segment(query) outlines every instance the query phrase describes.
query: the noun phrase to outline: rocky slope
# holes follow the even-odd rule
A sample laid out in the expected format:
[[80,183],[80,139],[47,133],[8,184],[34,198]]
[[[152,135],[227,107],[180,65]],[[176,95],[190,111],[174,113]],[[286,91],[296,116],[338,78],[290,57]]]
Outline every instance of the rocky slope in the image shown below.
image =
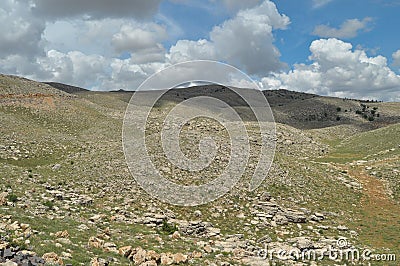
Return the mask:
[[[0,265],[41,265],[45,264],[72,265],[163,265],[179,264],[200,265],[332,265],[364,264],[362,260],[354,261],[329,257],[329,251],[370,250],[372,254],[399,254],[398,196],[398,182],[393,176],[399,172],[399,150],[398,125],[368,132],[370,128],[385,126],[374,121],[375,127],[357,114],[351,115],[346,123],[333,122],[333,127],[319,126],[311,130],[290,126],[297,120],[289,115],[293,106],[304,106],[299,102],[314,101],[327,102],[327,106],[336,106],[340,103],[341,110],[331,109],[334,114],[352,106],[359,106],[360,102],[298,94],[297,104],[284,97],[281,107],[278,100],[271,101],[276,113],[287,106],[277,127],[277,143],[275,159],[267,178],[257,190],[250,192],[242,190],[243,184],[253,168],[249,166],[242,181],[226,195],[208,204],[190,208],[169,205],[151,197],[139,187],[128,171],[121,144],[122,121],[130,94],[122,92],[105,93],[95,92],[82,92],[72,95],[39,83],[15,77],[1,76],[0,86]],[[210,169],[199,172],[198,180],[168,163],[161,153],[156,132],[165,111],[162,104],[152,115],[149,124],[149,152],[155,155],[155,164],[169,178],[179,183],[198,182],[224,167],[229,156],[229,144],[222,130],[207,120],[196,120],[182,130],[182,148],[191,154],[196,154],[195,145],[204,131],[214,137],[222,149],[216,162],[210,165]],[[371,103],[369,108],[377,107],[390,123],[395,123],[400,107],[397,103]],[[253,151],[257,152],[257,137],[254,122],[250,118],[245,122],[252,140]],[[301,254],[316,254],[324,259],[300,258]],[[166,97],[165,106],[178,100]],[[51,99],[52,104],[42,98],[36,99],[39,94]],[[397,265],[392,261],[386,261],[381,265]],[[363,141],[367,141],[369,146],[363,149]]]

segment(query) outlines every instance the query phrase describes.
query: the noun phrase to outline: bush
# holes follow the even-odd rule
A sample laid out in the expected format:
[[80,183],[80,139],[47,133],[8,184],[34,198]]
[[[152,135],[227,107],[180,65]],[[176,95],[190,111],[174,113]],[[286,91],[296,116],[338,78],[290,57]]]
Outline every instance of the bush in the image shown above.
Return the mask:
[[9,194],[7,197],[8,201],[13,202],[14,203],[18,201],[18,199],[17,195],[13,194]]
[[338,115],[336,118],[337,121],[340,121],[341,119],[340,115],[339,117]]
[[359,110],[356,110],[356,114],[361,114],[363,113]]
[[51,209],[50,210],[54,208],[54,203],[51,201],[46,201],[46,203],[45,201],[43,205],[49,208],[47,209]]
[[337,107],[336,109],[338,113],[339,112],[341,111],[341,107]]
[[367,119],[370,121],[374,121],[374,117],[372,116],[371,116]]
[[169,235],[172,234],[176,231],[178,231],[178,229],[176,225],[174,224],[168,224],[166,219],[164,219],[163,222],[161,230],[165,233]]

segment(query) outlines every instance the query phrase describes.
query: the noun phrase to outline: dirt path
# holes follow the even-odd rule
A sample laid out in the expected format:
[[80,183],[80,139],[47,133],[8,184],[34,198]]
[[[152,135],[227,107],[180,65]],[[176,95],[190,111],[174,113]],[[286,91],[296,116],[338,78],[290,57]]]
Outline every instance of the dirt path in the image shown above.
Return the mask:
[[398,253],[400,250],[400,241],[399,237],[400,227],[400,205],[395,202],[387,195],[384,183],[377,178],[369,175],[363,170],[362,166],[358,166],[351,168],[346,166],[342,168],[347,170],[350,176],[359,181],[363,186],[363,196],[361,200],[360,207],[358,214],[358,219],[355,223],[361,233],[360,237],[363,242],[370,244],[374,247],[380,249],[387,248]]

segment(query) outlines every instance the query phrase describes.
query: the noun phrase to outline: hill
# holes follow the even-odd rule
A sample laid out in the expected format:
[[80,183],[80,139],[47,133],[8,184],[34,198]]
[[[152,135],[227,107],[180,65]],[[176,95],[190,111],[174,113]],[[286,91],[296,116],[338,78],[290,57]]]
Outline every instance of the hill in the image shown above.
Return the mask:
[[[262,255],[265,250],[310,251],[323,255],[328,248],[355,248],[361,251],[368,249],[375,254],[400,254],[398,243],[400,229],[398,219],[400,215],[399,194],[399,103],[367,103],[286,91],[266,91],[276,118],[276,151],[274,161],[265,181],[253,193],[243,190],[257,165],[260,143],[257,125],[239,98],[217,87],[202,87],[203,94],[220,96],[242,112],[250,141],[250,157],[241,180],[230,192],[215,201],[195,207],[182,207],[166,204],[147,194],[137,183],[129,171],[121,143],[121,134],[125,110],[132,93],[81,91],[71,94],[42,83],[3,75],[0,82],[0,262],[10,258],[21,261],[25,258],[62,264],[83,265],[159,265],[167,263],[198,265],[267,265],[272,262],[281,265],[297,265],[302,261],[291,256],[273,261]],[[199,87],[170,92],[150,114],[146,131],[147,150],[155,166],[168,179],[179,184],[201,184],[214,178],[224,170],[231,159],[230,139],[226,131],[213,120],[197,119],[183,126],[179,140],[183,154],[195,157],[199,155],[198,145],[203,137],[211,137],[219,148],[209,166],[200,171],[192,172],[177,167],[168,160],[161,144],[160,129],[171,105],[187,97],[198,94]],[[316,261],[315,265],[352,264],[348,260],[332,261],[326,254],[323,260]],[[328,116],[310,121],[305,118],[322,113],[322,109],[328,112]],[[372,115],[371,109],[375,111],[373,121],[363,118],[364,114]],[[395,261],[385,261],[385,265],[397,265]],[[310,258],[303,263],[314,263]],[[336,116],[344,117],[337,122]]]
[[64,84],[55,82],[43,82],[46,84],[52,87],[65,92],[70,93],[76,93],[88,91],[88,90],[78,87]]

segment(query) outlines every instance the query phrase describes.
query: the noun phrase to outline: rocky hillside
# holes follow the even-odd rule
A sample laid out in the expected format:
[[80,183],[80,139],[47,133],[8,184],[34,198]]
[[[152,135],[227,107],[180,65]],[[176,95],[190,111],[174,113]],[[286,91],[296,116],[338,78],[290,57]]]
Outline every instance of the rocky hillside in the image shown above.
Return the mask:
[[[123,92],[82,92],[70,94],[40,83],[16,77],[0,76],[0,264],[13,265],[94,265],[334,265],[363,264],[362,260],[330,258],[327,251],[370,250],[375,263],[378,254],[385,254],[387,259],[382,265],[397,265],[396,261],[389,261],[393,254],[400,255],[399,238],[399,167],[400,146],[398,116],[400,112],[400,103],[369,103],[281,91],[267,92],[277,119],[276,151],[275,159],[267,178],[257,190],[248,193],[242,189],[254,169],[255,156],[251,157],[242,181],[224,196],[210,203],[195,207],[180,207],[163,203],[147,194],[135,181],[127,168],[121,143],[122,120],[131,94]],[[224,130],[212,121],[205,119],[194,120],[182,129],[182,150],[189,154],[197,154],[197,145],[204,133],[214,138],[220,149],[214,162],[196,175],[191,175],[168,162],[162,151],[157,133],[171,103],[189,96],[181,90],[184,95],[167,96],[162,104],[151,113],[147,130],[149,152],[156,166],[169,179],[182,184],[201,182],[210,179],[225,167],[230,155],[229,141]],[[249,115],[245,123],[250,136],[252,154],[257,155],[260,140],[254,122]],[[316,107],[325,106],[328,114],[325,120],[299,120],[322,111]],[[375,121],[370,121],[362,116],[368,112],[369,117],[375,106]],[[298,257],[308,252],[318,255],[320,259]],[[227,100],[240,107],[240,101],[227,95]],[[355,113],[355,108],[360,108],[361,114]]]

